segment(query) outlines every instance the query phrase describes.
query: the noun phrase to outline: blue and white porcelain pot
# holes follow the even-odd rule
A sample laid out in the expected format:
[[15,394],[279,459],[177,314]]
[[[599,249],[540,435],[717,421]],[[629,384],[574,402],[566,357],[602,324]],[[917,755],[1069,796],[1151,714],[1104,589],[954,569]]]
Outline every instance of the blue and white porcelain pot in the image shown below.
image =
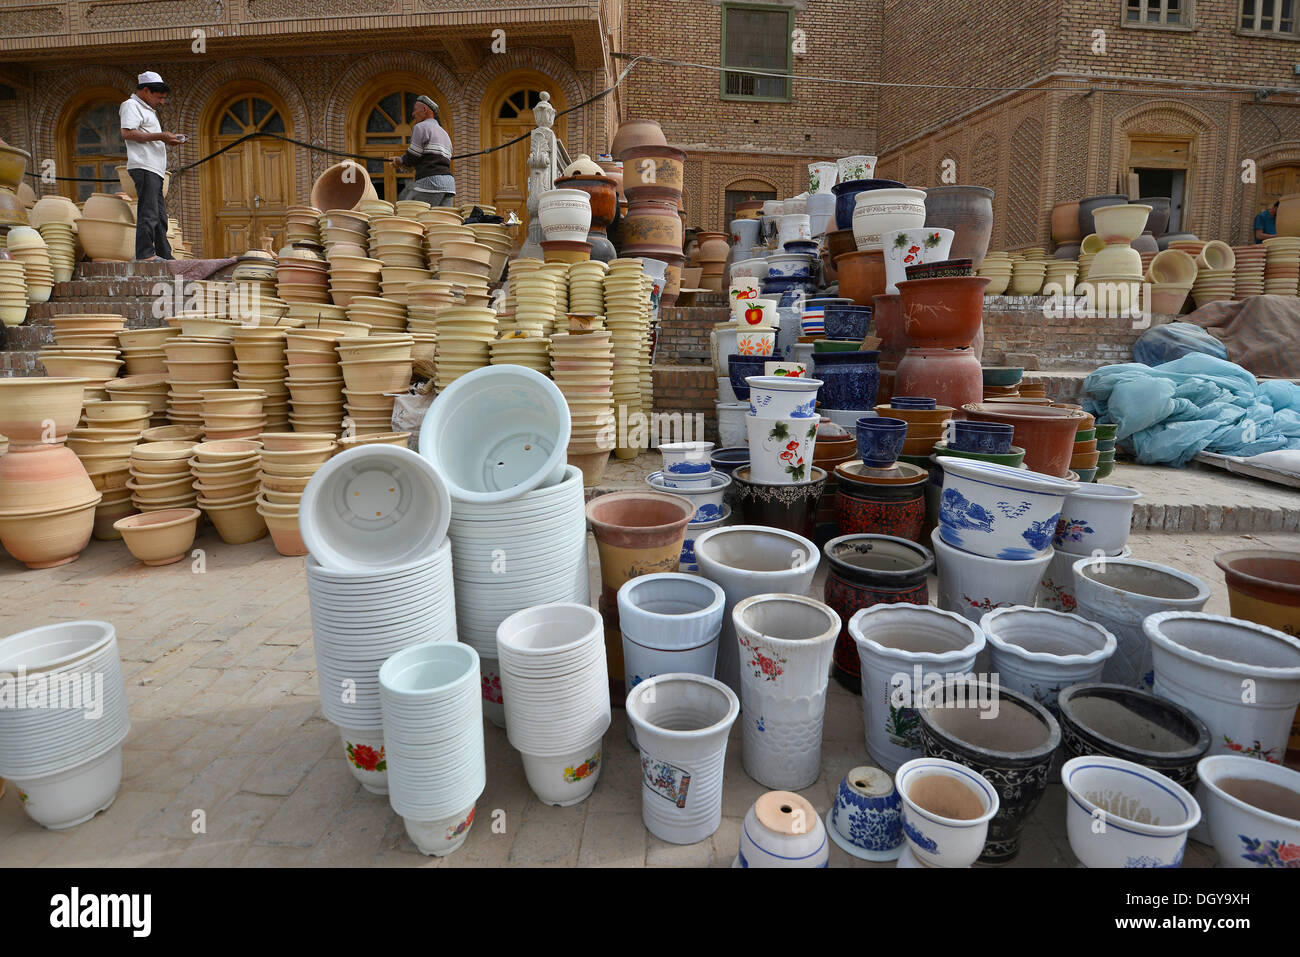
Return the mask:
[[825,383],[820,393],[820,399],[828,408],[869,410],[875,407],[880,375],[878,364],[879,351],[873,351],[814,352],[814,374]]
[[841,782],[826,820],[828,831],[832,839],[842,850],[856,858],[873,861],[896,861],[903,850],[905,842],[902,824],[901,802],[891,776],[879,768],[861,765],[849,771]]
[[1058,520],[1066,495],[1078,487],[1077,483],[1030,471],[950,456],[938,456],[937,463],[944,471],[939,513],[939,531],[943,541],[956,548],[989,558],[1023,561],[1039,558],[1050,551]]
[[711,470],[707,473],[707,481],[692,485],[670,484],[662,472],[652,472],[646,479],[647,484],[655,491],[678,495],[691,501],[696,506],[696,512],[691,522],[709,522],[722,517],[724,496],[732,481],[729,475]]
[[747,813],[742,825],[737,857],[733,866],[744,868],[826,868],[829,862],[829,847],[826,830],[811,803],[798,794],[787,791],[771,791],[759,797]]
[[683,479],[688,483],[703,481],[711,471],[710,455],[714,448],[714,443],[701,441],[660,444],[659,449],[663,458],[663,476],[668,487],[676,488]]
[[695,539],[706,532],[725,526],[731,521],[732,509],[730,505],[724,503],[721,517],[710,521],[689,523],[685,532],[678,570],[685,573],[699,573],[699,566],[695,551]]
[[769,419],[807,418],[815,421],[819,418],[815,410],[818,391],[823,384],[821,380],[772,376],[751,375],[745,378],[745,383],[749,388],[750,416]]

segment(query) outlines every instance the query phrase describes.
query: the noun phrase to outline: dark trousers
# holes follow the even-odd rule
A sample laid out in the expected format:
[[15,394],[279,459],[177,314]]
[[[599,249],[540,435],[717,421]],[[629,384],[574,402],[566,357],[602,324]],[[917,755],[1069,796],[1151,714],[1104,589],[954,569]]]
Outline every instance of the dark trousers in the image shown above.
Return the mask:
[[138,200],[136,235],[136,260],[148,260],[156,255],[168,260],[173,258],[171,249],[166,237],[167,225],[167,215],[163,191],[163,178],[150,171],[131,168],[128,172],[135,186]]

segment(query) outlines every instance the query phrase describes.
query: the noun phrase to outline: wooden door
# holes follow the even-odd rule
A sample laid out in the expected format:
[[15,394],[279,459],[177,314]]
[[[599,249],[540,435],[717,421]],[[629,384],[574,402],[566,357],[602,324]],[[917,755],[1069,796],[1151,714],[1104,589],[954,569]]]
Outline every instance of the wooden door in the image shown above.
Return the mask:
[[[528,218],[526,203],[529,176],[528,161],[530,146],[529,134],[536,127],[532,111],[540,100],[540,93],[544,88],[550,95],[551,104],[559,111],[565,108],[557,90],[541,76],[524,78],[507,85],[496,94],[485,97],[485,121],[482,139],[484,147],[498,146],[522,136],[521,141],[482,157],[480,202],[497,207],[496,213],[504,217],[513,210],[522,224],[518,235],[526,235]],[[563,142],[567,125],[564,117],[557,119],[553,127],[558,138]]]
[[[245,140],[210,162],[204,190],[207,230],[206,254],[211,257],[233,256],[252,248],[260,248],[262,235],[272,235],[279,246],[287,207],[293,203],[293,177],[291,144],[270,138]],[[241,93],[230,98],[217,110],[209,126],[211,151],[216,151],[255,131],[292,136],[283,107],[259,93]]]
[[1256,204],[1257,208],[1250,211],[1252,220],[1255,214],[1270,207],[1277,200],[1286,195],[1300,192],[1300,164],[1290,164],[1271,168],[1261,175],[1259,199]]

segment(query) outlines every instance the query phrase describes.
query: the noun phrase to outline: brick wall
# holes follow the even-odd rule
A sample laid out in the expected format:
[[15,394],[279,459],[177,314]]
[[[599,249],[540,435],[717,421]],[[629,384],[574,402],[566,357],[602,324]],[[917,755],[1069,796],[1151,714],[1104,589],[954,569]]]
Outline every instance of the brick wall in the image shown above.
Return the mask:
[[707,364],[711,361],[710,334],[717,323],[728,321],[729,313],[726,307],[706,308],[702,307],[662,308],[658,328],[658,335],[656,349],[657,360],[660,364],[675,365]]
[[[1047,319],[1044,315],[1045,297],[986,297],[983,317],[985,337],[983,365],[996,365],[1004,362],[1043,370],[1062,369],[1091,369],[1101,365],[1132,361],[1132,347],[1145,329],[1134,329],[1132,318],[1074,317]],[[1153,316],[1152,323],[1159,324],[1174,320],[1169,316]]]

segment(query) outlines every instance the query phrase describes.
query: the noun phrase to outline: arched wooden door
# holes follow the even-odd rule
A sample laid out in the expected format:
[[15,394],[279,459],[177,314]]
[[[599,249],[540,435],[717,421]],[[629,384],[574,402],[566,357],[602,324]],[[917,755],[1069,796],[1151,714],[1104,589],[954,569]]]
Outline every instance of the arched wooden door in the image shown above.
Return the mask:
[[[278,247],[287,207],[293,203],[294,189],[293,155],[290,143],[268,138],[257,138],[240,143],[204,165],[203,190],[206,254],[210,257],[232,256],[260,246],[263,234],[272,235]],[[219,92],[203,126],[205,156],[255,131],[293,137],[291,120],[281,100],[262,87],[245,87]]]
[[[1277,200],[1286,195],[1300,192],[1300,164],[1290,163],[1265,169],[1260,176],[1260,191],[1256,209],[1250,211],[1251,219],[1258,213],[1270,207]],[[1252,227],[1250,238],[1253,242],[1254,235]]]
[[453,153],[457,152],[449,107],[443,95],[427,81],[413,74],[386,74],[373,80],[357,95],[352,106],[348,127],[352,134],[351,151],[368,157],[366,161],[367,170],[379,198],[394,202],[413,176],[413,170],[407,168],[397,169],[387,160],[404,152],[409,144],[414,123],[410,114],[419,95],[428,95],[439,107],[438,121],[452,138]]
[[[481,157],[480,202],[497,207],[498,215],[505,216],[513,210],[523,224],[518,235],[523,235],[527,228],[528,159],[530,148],[528,134],[536,127],[532,112],[543,90],[550,94],[550,103],[560,112],[566,105],[557,85],[545,75],[531,71],[515,71],[502,77],[489,88],[484,97],[481,141],[484,148],[501,145],[522,136],[523,140]],[[559,117],[554,124],[556,135],[563,143],[567,130],[566,117]]]

